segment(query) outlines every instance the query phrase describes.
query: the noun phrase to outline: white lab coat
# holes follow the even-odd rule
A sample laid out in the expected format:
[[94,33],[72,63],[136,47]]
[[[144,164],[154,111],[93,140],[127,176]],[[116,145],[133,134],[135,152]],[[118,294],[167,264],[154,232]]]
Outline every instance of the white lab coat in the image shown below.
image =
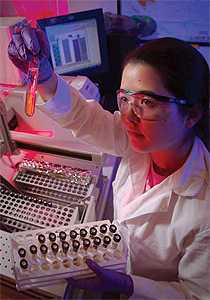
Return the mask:
[[210,157],[209,153],[199,138],[196,138],[191,152],[186,162],[182,167],[159,184],[144,193],[145,182],[150,162],[149,154],[140,154],[135,152],[130,148],[127,136],[121,125],[120,113],[116,111],[114,115],[102,109],[96,101],[84,101],[77,91],[67,85],[64,81],[59,78],[57,90],[55,97],[40,108],[43,110],[63,126],[72,130],[74,135],[98,147],[104,152],[110,153],[122,157],[113,187],[114,197],[114,217],[121,223],[123,228],[127,228],[129,233],[129,250],[128,271],[132,276],[134,284],[134,293],[131,299],[173,300],[178,299],[189,299],[210,300],[210,207],[209,174]]

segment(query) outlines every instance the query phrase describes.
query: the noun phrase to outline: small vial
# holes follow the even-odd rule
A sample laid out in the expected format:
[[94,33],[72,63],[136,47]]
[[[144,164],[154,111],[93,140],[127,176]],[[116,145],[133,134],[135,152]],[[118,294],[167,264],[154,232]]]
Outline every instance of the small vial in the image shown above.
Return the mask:
[[26,250],[24,248],[20,248],[18,251],[19,256],[22,258],[24,258],[26,255]]
[[87,234],[87,230],[83,228],[81,229],[80,230],[80,234],[81,238],[85,238]]
[[96,250],[98,247],[101,243],[101,238],[99,237],[95,237],[93,241],[93,246]]
[[91,238],[95,237],[97,233],[97,229],[95,227],[91,227],[89,233],[90,231],[90,234]]
[[39,234],[38,236],[38,240],[42,245],[44,243],[46,239],[44,235],[43,234]]
[[75,230],[71,230],[70,233],[70,238],[74,240],[75,238],[76,240],[77,235],[78,235],[76,231]]
[[113,238],[112,249],[116,249],[114,251],[114,256],[118,258],[120,258],[122,253],[121,252],[120,248],[118,248],[119,243],[121,239],[121,236],[118,234],[114,234]]
[[50,233],[49,234],[49,239],[51,242],[55,242],[56,240],[56,234],[52,232]]
[[77,252],[80,246],[80,242],[76,240],[73,240],[72,245],[74,253],[75,252]]
[[99,248],[101,244],[101,238],[99,237],[95,237],[93,241],[93,248],[95,253],[93,257],[93,259],[97,262],[101,262],[103,256],[102,255],[101,250],[100,252]]
[[119,243],[121,239],[121,236],[118,234],[114,234],[113,239],[114,242]]
[[61,241],[65,241],[67,235],[66,234],[64,231],[60,231],[62,232],[59,232],[59,237]]
[[104,236],[103,241],[103,245],[106,249],[107,248],[111,241],[111,238],[110,237],[106,235],[107,236]]
[[48,251],[48,247],[44,244],[43,243],[40,247],[40,252],[44,255],[46,255]]
[[73,260],[73,264],[77,266],[79,266],[83,263],[82,258],[78,253],[79,248],[80,246],[80,242],[76,240],[73,240],[72,244],[73,250],[73,255],[72,253]]
[[100,227],[100,229],[99,229],[102,234],[105,234],[107,231],[107,225],[106,224],[102,224]]
[[89,239],[88,240],[87,238],[83,240],[83,248],[86,250],[89,248],[91,243]]
[[37,246],[35,245],[31,245],[29,249],[30,249],[31,254],[36,255],[37,253]]
[[57,243],[52,243],[51,246],[52,251],[55,256],[58,252],[59,248],[59,247]]
[[26,259],[21,259],[20,262],[20,267],[24,270],[26,270],[28,267],[28,263]]
[[112,233],[115,233],[117,230],[117,226],[113,224],[112,223],[109,227],[109,231]]
[[70,246],[68,242],[64,241],[62,243],[62,249],[64,254],[67,254],[69,247]]

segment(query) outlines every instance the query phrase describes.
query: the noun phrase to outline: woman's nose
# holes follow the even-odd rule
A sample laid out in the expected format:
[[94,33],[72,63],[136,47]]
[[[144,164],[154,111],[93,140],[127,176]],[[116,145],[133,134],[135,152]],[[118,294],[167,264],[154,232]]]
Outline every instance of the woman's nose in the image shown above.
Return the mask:
[[137,116],[132,107],[132,105],[129,105],[127,113],[127,119],[131,122],[138,123],[140,122],[140,118]]

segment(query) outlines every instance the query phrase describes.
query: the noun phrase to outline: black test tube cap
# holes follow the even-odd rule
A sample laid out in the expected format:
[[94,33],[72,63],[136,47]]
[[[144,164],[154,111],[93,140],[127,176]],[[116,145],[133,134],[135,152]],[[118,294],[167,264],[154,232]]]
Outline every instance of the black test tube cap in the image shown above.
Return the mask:
[[80,245],[80,242],[76,240],[73,240],[72,245],[73,249],[75,252],[79,249]]
[[106,224],[102,224],[100,227],[100,231],[103,235],[104,234],[107,232],[107,225]]
[[96,236],[97,232],[97,229],[95,227],[91,227],[90,230],[90,235],[92,236]]
[[24,248],[20,248],[18,251],[19,256],[21,257],[25,257],[26,255],[26,250]]
[[47,254],[48,248],[45,244],[42,244],[40,247],[40,252],[43,254]]
[[77,236],[77,232],[75,230],[71,230],[70,233],[70,237],[71,239],[75,239]]
[[49,239],[51,242],[55,242],[56,238],[56,234],[52,232],[50,233],[49,234]]
[[44,243],[45,241],[46,240],[44,235],[43,234],[39,234],[38,236],[38,240],[40,243]]
[[86,229],[82,228],[81,230],[80,228],[80,236],[83,238],[85,238],[87,234],[88,233]]
[[31,253],[33,254],[37,254],[37,246],[35,245],[31,245],[30,248],[29,248]]
[[59,249],[59,247],[57,243],[52,243],[51,248],[53,253],[56,254],[57,254],[57,253]]
[[117,226],[113,224],[111,224],[109,228],[109,230],[111,233],[115,233],[117,230]]
[[28,263],[26,259],[21,259],[20,262],[20,267],[23,269],[27,269],[28,267]]
[[62,248],[64,253],[66,254],[68,252],[69,246],[70,246],[68,242],[64,241],[62,243]]
[[61,241],[64,241],[66,238],[66,233],[64,231],[60,231],[62,232],[59,232],[59,236]]
[[106,235],[105,237],[104,235],[103,242],[104,246],[106,247],[110,244],[111,240],[111,238],[110,237]]
[[101,238],[99,237],[95,237],[93,241],[93,242],[95,246],[99,246],[101,242]]
[[121,239],[121,236],[118,234],[114,234],[113,239],[116,243],[119,243]]
[[90,243],[91,243],[89,239],[88,240],[87,238],[83,240],[83,247],[86,249],[88,249],[90,245]]

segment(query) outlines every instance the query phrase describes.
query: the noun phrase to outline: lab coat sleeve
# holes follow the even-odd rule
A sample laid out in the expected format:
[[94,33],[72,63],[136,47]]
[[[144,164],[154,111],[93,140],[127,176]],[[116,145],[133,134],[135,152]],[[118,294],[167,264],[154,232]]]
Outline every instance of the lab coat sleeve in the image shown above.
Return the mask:
[[210,300],[210,228],[201,233],[199,233],[193,242],[189,246],[185,248],[185,252],[179,263],[178,270],[178,275],[179,281],[175,282],[155,281],[147,278],[135,276],[131,276],[133,280],[134,286],[134,294],[129,299],[167,300],[171,299],[176,300]]
[[58,75],[58,83],[55,96],[45,104],[39,106],[39,108],[62,126],[71,130],[74,136],[79,138],[89,144],[96,146],[100,151],[118,156],[126,155],[129,147],[127,135],[121,124],[120,112],[116,112],[113,114],[103,109],[97,101],[93,100],[85,100],[81,94],[77,90],[72,87],[60,77]]

